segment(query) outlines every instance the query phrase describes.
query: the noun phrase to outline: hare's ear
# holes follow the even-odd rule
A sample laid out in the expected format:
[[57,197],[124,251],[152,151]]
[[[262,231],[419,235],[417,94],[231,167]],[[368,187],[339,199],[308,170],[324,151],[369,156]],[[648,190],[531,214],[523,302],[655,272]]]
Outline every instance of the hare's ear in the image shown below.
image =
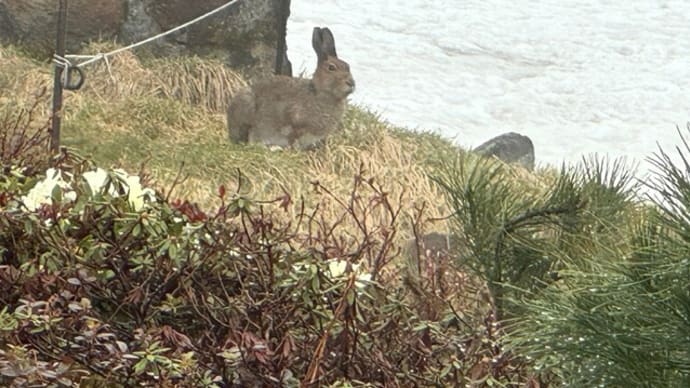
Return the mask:
[[328,28],[323,28],[315,27],[313,31],[312,44],[318,58],[318,62],[322,62],[329,56],[337,57],[337,56],[333,34],[331,32]]
[[322,37],[321,48],[322,52],[330,56],[337,57],[335,45],[334,36],[328,28],[321,28],[321,39]]

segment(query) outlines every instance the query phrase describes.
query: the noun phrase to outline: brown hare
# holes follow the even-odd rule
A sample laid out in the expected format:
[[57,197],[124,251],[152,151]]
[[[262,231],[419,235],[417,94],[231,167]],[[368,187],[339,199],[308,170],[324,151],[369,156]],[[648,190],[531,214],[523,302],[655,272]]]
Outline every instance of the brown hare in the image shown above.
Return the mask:
[[230,141],[239,142],[262,143],[270,146],[293,147],[300,149],[312,148],[324,140],[327,135],[337,130],[345,110],[347,97],[355,90],[355,82],[351,74],[349,64],[337,57],[334,39],[330,29],[315,27],[313,31],[312,44],[317,56],[317,67],[311,79],[282,76],[274,76],[257,82],[234,97],[228,109],[227,116]]

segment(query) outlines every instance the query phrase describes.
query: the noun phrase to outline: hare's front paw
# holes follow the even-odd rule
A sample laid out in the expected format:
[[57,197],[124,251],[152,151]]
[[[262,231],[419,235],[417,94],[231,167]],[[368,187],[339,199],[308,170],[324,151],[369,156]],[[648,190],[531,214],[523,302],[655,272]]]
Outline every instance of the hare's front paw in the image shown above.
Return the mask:
[[277,145],[271,145],[270,147],[269,145],[269,150],[272,151],[280,151],[284,150],[284,147]]

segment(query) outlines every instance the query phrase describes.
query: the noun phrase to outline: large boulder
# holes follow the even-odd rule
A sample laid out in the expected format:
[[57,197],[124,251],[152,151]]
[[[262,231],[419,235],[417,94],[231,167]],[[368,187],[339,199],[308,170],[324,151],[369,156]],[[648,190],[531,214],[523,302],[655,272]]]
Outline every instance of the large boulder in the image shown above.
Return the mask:
[[507,163],[512,163],[521,165],[530,171],[534,169],[535,159],[534,147],[530,138],[526,136],[513,132],[509,132],[493,138],[487,141],[474,149],[475,152],[485,156],[493,156]]
[[[250,1],[239,1],[220,12],[194,25],[145,46],[152,53],[165,56],[190,54],[219,59],[234,68],[241,69],[251,75],[277,72],[291,75],[291,67],[286,55],[285,34],[290,0],[254,0]],[[75,53],[87,42],[97,40],[115,40],[124,45],[139,41],[173,28],[227,3],[227,0],[199,0],[192,2],[185,0],[68,0],[67,36],[66,45],[68,53]],[[0,5],[0,40],[19,45],[41,56],[49,57],[54,51],[56,28],[57,0],[1,0]]]

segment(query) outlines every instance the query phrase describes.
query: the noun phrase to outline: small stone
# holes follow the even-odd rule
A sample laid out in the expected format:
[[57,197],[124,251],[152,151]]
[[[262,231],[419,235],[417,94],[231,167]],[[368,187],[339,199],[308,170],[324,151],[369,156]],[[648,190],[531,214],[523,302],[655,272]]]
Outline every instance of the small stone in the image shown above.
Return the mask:
[[493,156],[509,164],[518,164],[531,171],[534,169],[535,159],[534,147],[530,138],[526,136],[513,132],[502,134],[487,141],[474,149],[474,152],[484,156]]

